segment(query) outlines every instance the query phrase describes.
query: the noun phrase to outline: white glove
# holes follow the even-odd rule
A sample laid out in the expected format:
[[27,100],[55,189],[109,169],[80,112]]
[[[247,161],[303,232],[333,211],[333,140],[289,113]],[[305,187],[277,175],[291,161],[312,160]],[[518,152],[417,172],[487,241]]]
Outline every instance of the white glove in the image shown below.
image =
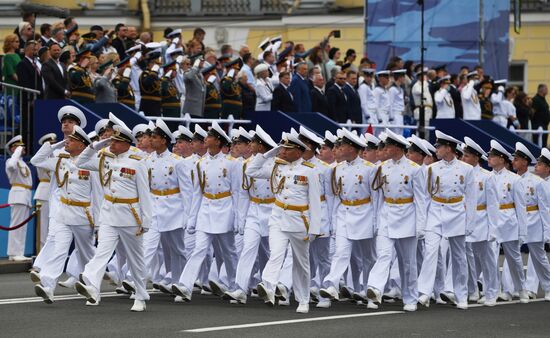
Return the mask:
[[160,42],[161,47],[165,47],[164,46],[168,45],[168,42],[165,40],[164,40]]
[[169,77],[167,78],[171,77],[172,71],[173,70],[169,70],[165,75],[165,77]]
[[201,59],[199,58],[197,58],[194,63],[193,66],[193,67],[198,68],[201,62]]
[[217,77],[214,75],[210,75],[207,80],[207,82],[212,83],[210,84],[214,84],[216,81]]
[[498,89],[499,92],[504,92],[505,90],[506,89],[502,86],[499,86]]
[[56,150],[64,148],[65,144],[65,140],[63,140],[61,141],[51,145],[51,149]]
[[230,69],[227,74],[227,76],[233,78],[235,74],[235,69]]
[[544,235],[544,243],[550,243],[550,234],[546,233]]
[[244,235],[244,225],[240,226],[238,228],[238,234],[240,235]]
[[524,235],[519,235],[519,244],[520,246],[526,243],[526,236]]
[[110,136],[109,138],[99,141],[95,142],[91,145],[92,149],[98,151],[108,146],[111,141],[111,140]]
[[496,238],[495,234],[489,233],[488,240],[488,242],[493,242],[497,239]]
[[183,55],[179,55],[176,59],[176,63],[181,64],[183,62],[184,58],[184,57]]
[[423,230],[418,230],[416,231],[416,235],[418,240],[421,240],[425,238],[425,230],[421,229]]
[[123,77],[128,78],[130,77],[131,73],[131,68],[126,68],[123,72]]
[[135,54],[134,55],[134,59],[135,57],[137,61],[138,60],[142,57],[142,53],[143,52],[139,51]]
[[279,146],[277,146],[263,154],[264,159],[265,158],[269,158],[273,157],[277,155],[281,146],[277,145]]
[[468,237],[472,235],[473,234],[473,230],[466,229],[465,233],[466,237]]
[[188,225],[187,230],[188,233],[192,235],[193,233],[194,235],[196,231],[195,226]]
[[152,66],[151,71],[154,72],[158,73],[160,68],[161,67],[157,64],[156,64]]
[[172,44],[177,45],[178,44],[180,39],[178,38],[180,37],[177,37],[172,40]]

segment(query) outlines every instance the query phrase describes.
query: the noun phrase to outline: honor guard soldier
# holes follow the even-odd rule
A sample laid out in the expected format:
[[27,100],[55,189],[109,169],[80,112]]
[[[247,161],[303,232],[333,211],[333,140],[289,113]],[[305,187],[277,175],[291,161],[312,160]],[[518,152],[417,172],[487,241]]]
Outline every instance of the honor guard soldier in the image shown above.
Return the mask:
[[220,88],[222,103],[222,118],[226,118],[230,115],[237,119],[241,118],[242,108],[242,101],[241,88],[236,78],[237,75],[243,64],[242,58],[237,58],[223,65],[228,69],[226,74],[221,81]]
[[176,61],[169,62],[171,63],[163,65],[164,73],[161,80],[161,89],[160,91],[161,97],[162,117],[180,117],[181,104],[178,95],[178,91],[173,81],[174,81],[176,74]]
[[56,224],[55,247],[53,255],[47,258],[39,275],[33,271],[35,278],[40,280],[40,284],[35,285],[35,291],[38,296],[43,298],[45,303],[50,304],[54,302],[54,293],[58,279],[63,272],[68,254],[74,239],[75,249],[72,253],[78,256],[79,263],[83,266],[93,257],[95,250],[94,243],[95,239],[94,234],[97,230],[95,226],[102,200],[102,190],[97,173],[82,169],[76,166],[77,157],[91,142],[86,133],[78,126],[74,126],[74,131],[65,141],[65,152],[59,153],[56,157],[52,157],[55,147],[63,146],[63,141],[52,147],[42,147],[35,156],[35,160],[39,163],[39,167],[54,172],[54,182],[60,190],[59,202],[63,208],[63,212],[56,212],[55,217]]
[[147,53],[147,69],[142,72],[139,79],[139,85],[141,97],[139,111],[143,111],[146,116],[161,116],[161,82],[159,76],[160,67],[157,62],[160,56],[160,51],[155,50]]
[[450,93],[451,84],[450,79],[450,75],[446,75],[438,80],[439,88],[435,94],[434,97],[437,109],[437,119],[451,119],[455,118],[455,109],[453,99]]
[[[375,168],[373,164],[362,159],[359,155],[366,145],[356,134],[346,129],[338,130],[339,144],[337,151],[340,163],[332,169],[331,178],[331,192],[335,195],[333,211],[334,229],[336,234],[334,255],[331,264],[330,271],[322,282],[323,288],[319,291],[322,297],[332,300],[339,300],[337,288],[341,277],[350,265],[351,260],[356,259],[360,264],[357,275],[363,270],[363,286],[367,285],[369,274],[376,259],[375,244],[374,240],[376,225],[376,211],[378,203],[370,184],[374,178]],[[355,291],[357,299],[364,298],[365,292],[358,287]],[[320,302],[322,308],[324,303]]]
[[[392,86],[388,89],[388,93],[390,110],[389,111],[390,117],[389,121],[390,121],[395,125],[403,125],[404,121],[403,119],[403,115],[405,112],[405,94],[402,85],[406,73],[406,69],[399,69],[391,72],[394,79]],[[395,128],[394,131],[399,134],[403,133],[401,128]]]
[[468,82],[466,86],[462,89],[461,94],[461,98],[463,109],[463,116],[464,120],[481,120],[481,109],[479,101],[479,97],[475,87],[479,80],[479,76],[477,71],[473,71],[467,74],[467,78]]
[[[527,237],[527,224],[523,223],[525,219],[518,216],[525,212],[527,207],[524,192],[521,190],[519,182],[520,177],[514,173],[505,168],[507,162],[510,157],[510,153],[501,145],[496,140],[490,140],[491,149],[489,153],[489,166],[493,169],[493,173],[487,183],[487,209],[490,227],[490,236],[494,236],[496,241],[502,246],[503,252],[510,271],[515,291],[519,291],[520,303],[527,303],[529,300],[528,294],[525,288],[525,278],[520,250],[520,245],[526,241]],[[511,296],[505,292],[504,299],[511,300]]]
[[76,54],[77,65],[76,65],[68,70],[69,88],[70,94],[72,99],[82,104],[95,102],[95,97],[93,84],[87,69],[92,54],[90,50],[85,49]]
[[[314,165],[319,175],[321,186],[321,205],[322,211],[320,228],[322,229],[320,235],[314,242],[310,244],[310,266],[312,286],[318,290],[320,286],[315,280],[322,282],[329,273],[331,268],[330,241],[331,236],[334,231],[332,221],[332,215],[333,205],[335,197],[332,190],[331,183],[333,168],[316,157],[316,151],[325,143],[322,139],[309,130],[300,125],[299,134],[299,139],[307,145],[310,150],[306,150],[303,156],[304,160]],[[320,299],[316,307],[322,308],[326,308],[330,307],[330,301],[327,299]]]
[[[537,160],[524,144],[517,141],[514,156],[513,166],[520,178],[518,182],[518,187],[525,200],[526,207],[518,216],[519,224],[525,224],[526,228],[526,235],[525,242],[529,249],[529,261],[532,266],[531,273],[535,273],[545,293],[545,298],[550,296],[550,265],[544,248],[545,240],[545,230],[544,219],[548,215],[543,215],[539,205],[544,204],[548,196],[543,196],[545,182],[542,178],[528,171],[530,164],[536,164]],[[510,272],[506,268],[504,272]],[[538,288],[533,288],[536,292]],[[528,268],[528,277],[529,275],[529,266]]]
[[139,80],[143,71],[146,67],[146,61],[142,54],[142,50],[146,47],[142,44],[139,43],[124,52],[129,56],[131,69],[130,76],[130,86],[133,91],[135,99],[135,109],[138,110],[140,106],[141,97]]
[[[477,301],[487,306],[494,306],[499,292],[498,279],[498,264],[496,255],[494,254],[495,240],[494,230],[490,227],[487,212],[487,183],[490,178],[491,173],[481,167],[481,160],[487,160],[487,154],[480,146],[469,137],[465,137],[464,142],[465,146],[464,151],[463,161],[473,166],[475,178],[474,182],[477,192],[477,200],[476,215],[472,233],[466,237],[466,245],[470,244],[472,249],[473,254],[467,256],[470,270],[474,269],[474,273],[470,272],[469,279],[474,278],[473,283],[477,282],[478,276],[483,273],[483,286],[484,298]],[[480,262],[481,266],[476,265]],[[442,111],[438,110],[438,114]]]
[[437,144],[436,142],[437,155],[441,160],[428,167],[427,190],[430,195],[431,199],[428,205],[425,230],[425,247],[422,267],[418,277],[418,302],[427,307],[429,306],[430,298],[435,283],[438,254],[442,238],[448,238],[451,258],[454,293],[457,309],[468,309],[468,266],[466,258],[465,238],[473,232],[477,202],[475,178],[472,166],[456,159],[456,148],[462,142],[437,130],[436,131]]
[[206,91],[204,109],[204,118],[216,119],[220,118],[222,109],[222,100],[219,92],[217,87],[217,83],[218,79],[216,75],[216,64],[205,67],[201,71],[206,82]]
[[[257,287],[258,293],[268,305],[274,306],[275,302],[275,288],[278,282],[283,263],[289,244],[293,254],[292,269],[292,275],[294,294],[299,305],[296,311],[300,313],[309,313],[310,264],[309,259],[309,246],[311,241],[321,234],[321,190],[319,177],[312,164],[303,160],[303,153],[308,147],[294,134],[289,134],[286,139],[283,139],[281,145],[262,155],[254,157],[249,163],[245,175],[255,179],[270,179],[271,188],[276,200],[269,221],[269,236],[270,256],[262,275],[262,281]],[[279,151],[272,167],[266,165],[269,159],[274,156]]]
[[[99,240],[95,255],[86,265],[81,277],[81,281],[76,283],[76,290],[92,304],[98,303],[101,284],[106,267],[117,245],[121,245],[127,255],[127,264],[135,284],[135,301],[131,311],[145,311],[145,301],[149,299],[145,283],[146,273],[143,255],[143,245],[141,235],[150,227],[152,207],[146,166],[140,157],[131,153],[130,148],[131,144],[136,141],[128,128],[120,125],[115,125],[109,150],[101,152],[98,169],[100,181],[104,194],[98,222],[99,230],[98,236]],[[97,157],[96,149],[89,147],[79,157],[76,164],[80,168],[90,170],[96,169],[94,165],[90,165],[92,157]]]
[[[270,187],[270,180],[261,178],[252,178],[243,173],[243,180],[242,187],[246,192],[246,196],[249,200],[248,207],[246,211],[246,220],[244,224],[239,226],[239,233],[243,234],[243,246],[237,267],[235,286],[235,290],[231,292],[226,292],[226,295],[232,299],[242,304],[246,303],[250,280],[254,271],[256,259],[259,259],[259,271],[261,272],[265,266],[269,257],[269,228],[268,224],[275,198]],[[254,136],[250,144],[253,153],[252,157],[246,160],[243,165],[243,171],[245,172],[248,165],[253,158],[264,154],[277,146],[270,136],[257,124]],[[268,166],[273,166],[273,159],[269,159],[266,164]]]
[[132,69],[130,65],[130,57],[126,57],[114,66],[117,67],[117,74],[113,80],[113,86],[115,87],[117,95],[117,101],[128,106],[132,109],[136,108],[135,107],[135,98],[133,90],[130,84],[130,78],[132,73]]
[[191,235],[196,232],[194,249],[177,284],[173,284],[172,289],[175,294],[180,296],[186,301],[190,301],[193,287],[212,242],[215,241],[214,254],[223,259],[227,273],[229,290],[233,288],[238,258],[235,247],[235,238],[234,234],[237,226],[242,220],[243,215],[239,214],[239,191],[242,181],[242,168],[240,163],[221,152],[222,147],[231,143],[230,139],[217,122],[213,122],[205,141],[208,151],[196,164],[195,179],[195,191],[193,197],[193,204],[187,220],[187,230]]
[[[48,233],[49,223],[49,207],[50,191],[51,171],[38,167],[36,167],[39,181],[36,191],[34,195],[34,199],[36,202],[37,206],[40,206],[40,248],[44,247]],[[52,144],[57,142],[57,137],[55,133],[50,133],[43,136],[39,139],[38,143],[41,147],[45,143],[50,143]]]
[[193,153],[192,140],[193,142],[193,134],[186,126],[178,126],[178,130],[174,133],[174,137],[176,141],[176,143],[173,148],[173,152],[186,159],[192,155]]
[[[550,243],[550,152],[547,148],[543,148],[535,166],[535,173],[540,176],[543,180],[537,187],[538,202],[540,215],[542,219],[543,229],[543,243]],[[530,252],[530,255],[535,254],[539,255],[540,262],[541,267],[536,267],[534,261],[536,258],[530,256],[527,273],[527,280],[528,290],[536,290],[532,292],[538,291],[538,281],[541,281],[542,287],[545,292],[545,300],[550,302],[550,294],[547,283],[548,279],[547,270],[542,268],[545,264],[543,259],[547,256],[542,252]],[[534,284],[532,288],[528,285],[531,283]]]
[[[25,149],[25,145],[20,134],[11,139],[6,143],[5,148],[11,157],[6,160],[5,169],[9,182],[11,186],[8,197],[8,203],[10,206],[10,227],[13,227],[26,221],[30,214],[30,209],[32,205],[31,197],[32,193],[32,176],[29,167],[22,158],[26,154]],[[13,230],[9,232],[8,239],[7,253],[11,261],[25,261],[31,259],[24,256],[27,230],[26,224],[18,229]]]
[[151,227],[157,229],[160,233],[160,238],[164,255],[164,262],[167,272],[171,272],[173,278],[169,279],[165,278],[165,283],[159,283],[160,291],[171,294],[171,284],[176,282],[181,274],[186,262],[184,254],[184,228],[191,205],[193,186],[190,175],[192,167],[179,156],[170,152],[167,147],[175,141],[166,123],[162,119],[157,119],[155,128],[151,137],[151,144],[154,151],[147,162],[149,179],[149,184],[153,202],[153,211]]
[[366,285],[368,285],[367,296],[371,301],[380,304],[385,285],[390,274],[390,268],[395,251],[397,255],[401,285],[401,289],[405,311],[415,311],[417,300],[417,266],[416,262],[417,248],[417,238],[422,238],[425,224],[425,189],[424,177],[421,167],[405,157],[405,152],[409,144],[403,137],[386,129],[385,148],[388,158],[377,167],[375,177],[370,183],[373,190],[378,191],[380,207],[376,217],[378,226],[376,242],[376,249],[378,256],[369,276]]

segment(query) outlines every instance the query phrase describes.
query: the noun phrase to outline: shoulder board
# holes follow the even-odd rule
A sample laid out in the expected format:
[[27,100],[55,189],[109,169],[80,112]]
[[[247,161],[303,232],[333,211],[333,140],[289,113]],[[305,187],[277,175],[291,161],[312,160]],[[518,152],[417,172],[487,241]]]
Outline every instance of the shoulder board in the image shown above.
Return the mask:
[[129,158],[140,161],[141,159],[142,161],[142,157],[138,156],[139,155],[131,154],[133,155],[129,155]]
[[386,164],[387,160],[383,161],[380,163],[379,162],[379,166],[382,166]]
[[323,165],[327,167],[331,167],[330,164],[329,164],[326,162],[322,160],[319,160],[319,162]]
[[66,153],[59,153],[58,156],[60,158],[70,158],[70,155]]
[[420,166],[416,163],[410,160],[407,161],[414,167],[418,167]]
[[482,173],[486,175],[490,175],[491,173],[491,172],[483,168],[481,168],[480,171],[480,173]]
[[205,157],[201,157],[197,160],[197,164],[201,162],[205,159]]
[[176,159],[181,159],[182,157],[174,153],[171,153],[171,156]]
[[372,166],[371,167],[375,165],[370,162],[366,160],[363,160],[363,163],[368,166]]
[[275,158],[275,163],[280,165],[284,165],[288,164],[288,162],[284,160],[279,158]]
[[246,159],[243,161],[243,164],[246,164],[250,162],[252,158],[253,157],[250,157]]
[[315,165],[314,164],[310,162],[305,161],[301,163],[303,165],[311,168],[315,168]]
[[136,152],[140,151],[139,148],[135,147],[136,146],[131,146],[130,148],[131,150]]
[[106,156],[112,158],[116,157],[115,156],[115,155],[107,151],[102,151],[104,152],[100,153],[100,156]]
[[227,154],[226,159],[234,161],[237,160],[237,159],[230,155],[228,155]]

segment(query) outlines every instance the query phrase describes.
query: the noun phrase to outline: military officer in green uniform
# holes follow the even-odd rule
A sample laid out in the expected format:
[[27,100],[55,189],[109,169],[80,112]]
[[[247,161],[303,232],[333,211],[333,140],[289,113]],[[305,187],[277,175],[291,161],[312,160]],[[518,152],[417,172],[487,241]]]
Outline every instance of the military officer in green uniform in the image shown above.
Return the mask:
[[178,96],[178,91],[173,81],[176,76],[176,62],[175,60],[163,65],[164,74],[161,80],[161,97],[162,117],[180,117],[181,105],[180,100]]
[[204,110],[204,117],[207,118],[218,119],[221,115],[222,103],[220,95],[216,85],[218,80],[216,73],[216,64],[205,67],[201,70],[206,83],[206,90]]
[[220,89],[222,101],[222,118],[226,118],[230,115],[237,119],[241,118],[242,110],[242,103],[241,88],[236,80],[236,76],[243,64],[242,60],[239,57],[233,60],[228,62],[224,65],[227,69],[227,73],[221,81]]
[[69,89],[72,99],[82,104],[95,102],[95,96],[92,81],[86,69],[92,55],[91,51],[86,49],[87,50],[81,50],[76,56],[77,64],[69,69]]
[[161,54],[159,50],[153,50],[147,54],[147,69],[143,71],[139,79],[139,84],[141,96],[139,111],[143,111],[146,116],[161,116],[161,81],[159,77],[159,72],[160,68],[158,61]]
[[135,106],[135,98],[134,93],[130,84],[130,78],[132,70],[130,63],[130,58],[129,56],[114,65],[117,67],[117,74],[113,80],[113,86],[115,87],[117,95],[117,101],[128,106],[133,110]]

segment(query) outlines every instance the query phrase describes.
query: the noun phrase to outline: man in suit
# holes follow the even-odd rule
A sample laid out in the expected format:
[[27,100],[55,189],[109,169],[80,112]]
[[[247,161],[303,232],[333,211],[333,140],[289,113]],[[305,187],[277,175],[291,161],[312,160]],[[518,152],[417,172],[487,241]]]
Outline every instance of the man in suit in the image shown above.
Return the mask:
[[61,54],[61,47],[56,43],[52,43],[50,46],[50,54],[51,58],[42,65],[42,74],[45,84],[45,99],[64,99],[69,96],[69,92],[67,90],[67,75],[66,68],[58,61]]
[[289,91],[290,79],[290,72],[281,72],[279,75],[279,86],[276,87],[273,93],[273,99],[271,103],[271,111],[293,112],[297,111],[295,106],[293,94]]
[[206,86],[204,82],[204,78],[200,71],[203,68],[204,60],[197,58],[194,62],[192,67],[188,71],[184,73],[184,82],[186,90],[186,98],[184,103],[183,112],[188,113],[193,116],[197,116],[202,117],[204,113],[204,106],[206,90]]
[[[21,61],[16,65],[16,72],[19,86],[37,90],[42,92],[42,78],[35,59],[35,50],[36,42],[33,40],[28,40],[24,50],[24,56]],[[35,96],[27,92],[22,92],[21,122],[23,138],[27,145],[32,145],[33,108],[34,98],[39,98],[39,96]]]
[[310,88],[307,79],[308,67],[306,62],[301,62],[296,65],[295,69],[295,73],[292,79],[290,86],[290,91],[294,97],[294,101],[297,112],[311,112],[311,107]]
[[321,74],[315,74],[312,80],[313,84],[313,87],[310,92],[312,105],[312,112],[318,112],[328,117],[329,117],[328,100],[325,94],[325,80]]
[[128,55],[126,53],[126,49],[132,47],[127,45],[127,41],[128,27],[121,23],[120,23],[115,26],[115,28],[116,38],[112,40],[112,46],[116,49],[120,59],[121,60],[125,59]]
[[[546,84],[539,84],[537,90],[537,94],[533,97],[532,101],[532,105],[534,113],[532,120],[532,129],[536,130],[538,127],[542,127],[546,131],[550,122],[550,113],[549,106],[546,100],[546,96],[548,93],[548,88]],[[543,134],[543,146],[547,145],[548,134]],[[533,142],[537,144],[539,135],[535,134],[533,136]]]
[[346,74],[342,71],[338,71],[335,77],[335,82],[333,86],[329,88],[327,92],[327,96],[329,111],[329,117],[338,122],[342,123],[346,122],[349,117],[348,110],[348,99],[344,91],[344,87],[346,86]]
[[358,75],[356,71],[349,70],[346,75],[346,83],[344,87],[344,92],[347,98],[347,106],[348,118],[354,123],[362,123],[362,117],[361,102],[360,98],[356,89]]

